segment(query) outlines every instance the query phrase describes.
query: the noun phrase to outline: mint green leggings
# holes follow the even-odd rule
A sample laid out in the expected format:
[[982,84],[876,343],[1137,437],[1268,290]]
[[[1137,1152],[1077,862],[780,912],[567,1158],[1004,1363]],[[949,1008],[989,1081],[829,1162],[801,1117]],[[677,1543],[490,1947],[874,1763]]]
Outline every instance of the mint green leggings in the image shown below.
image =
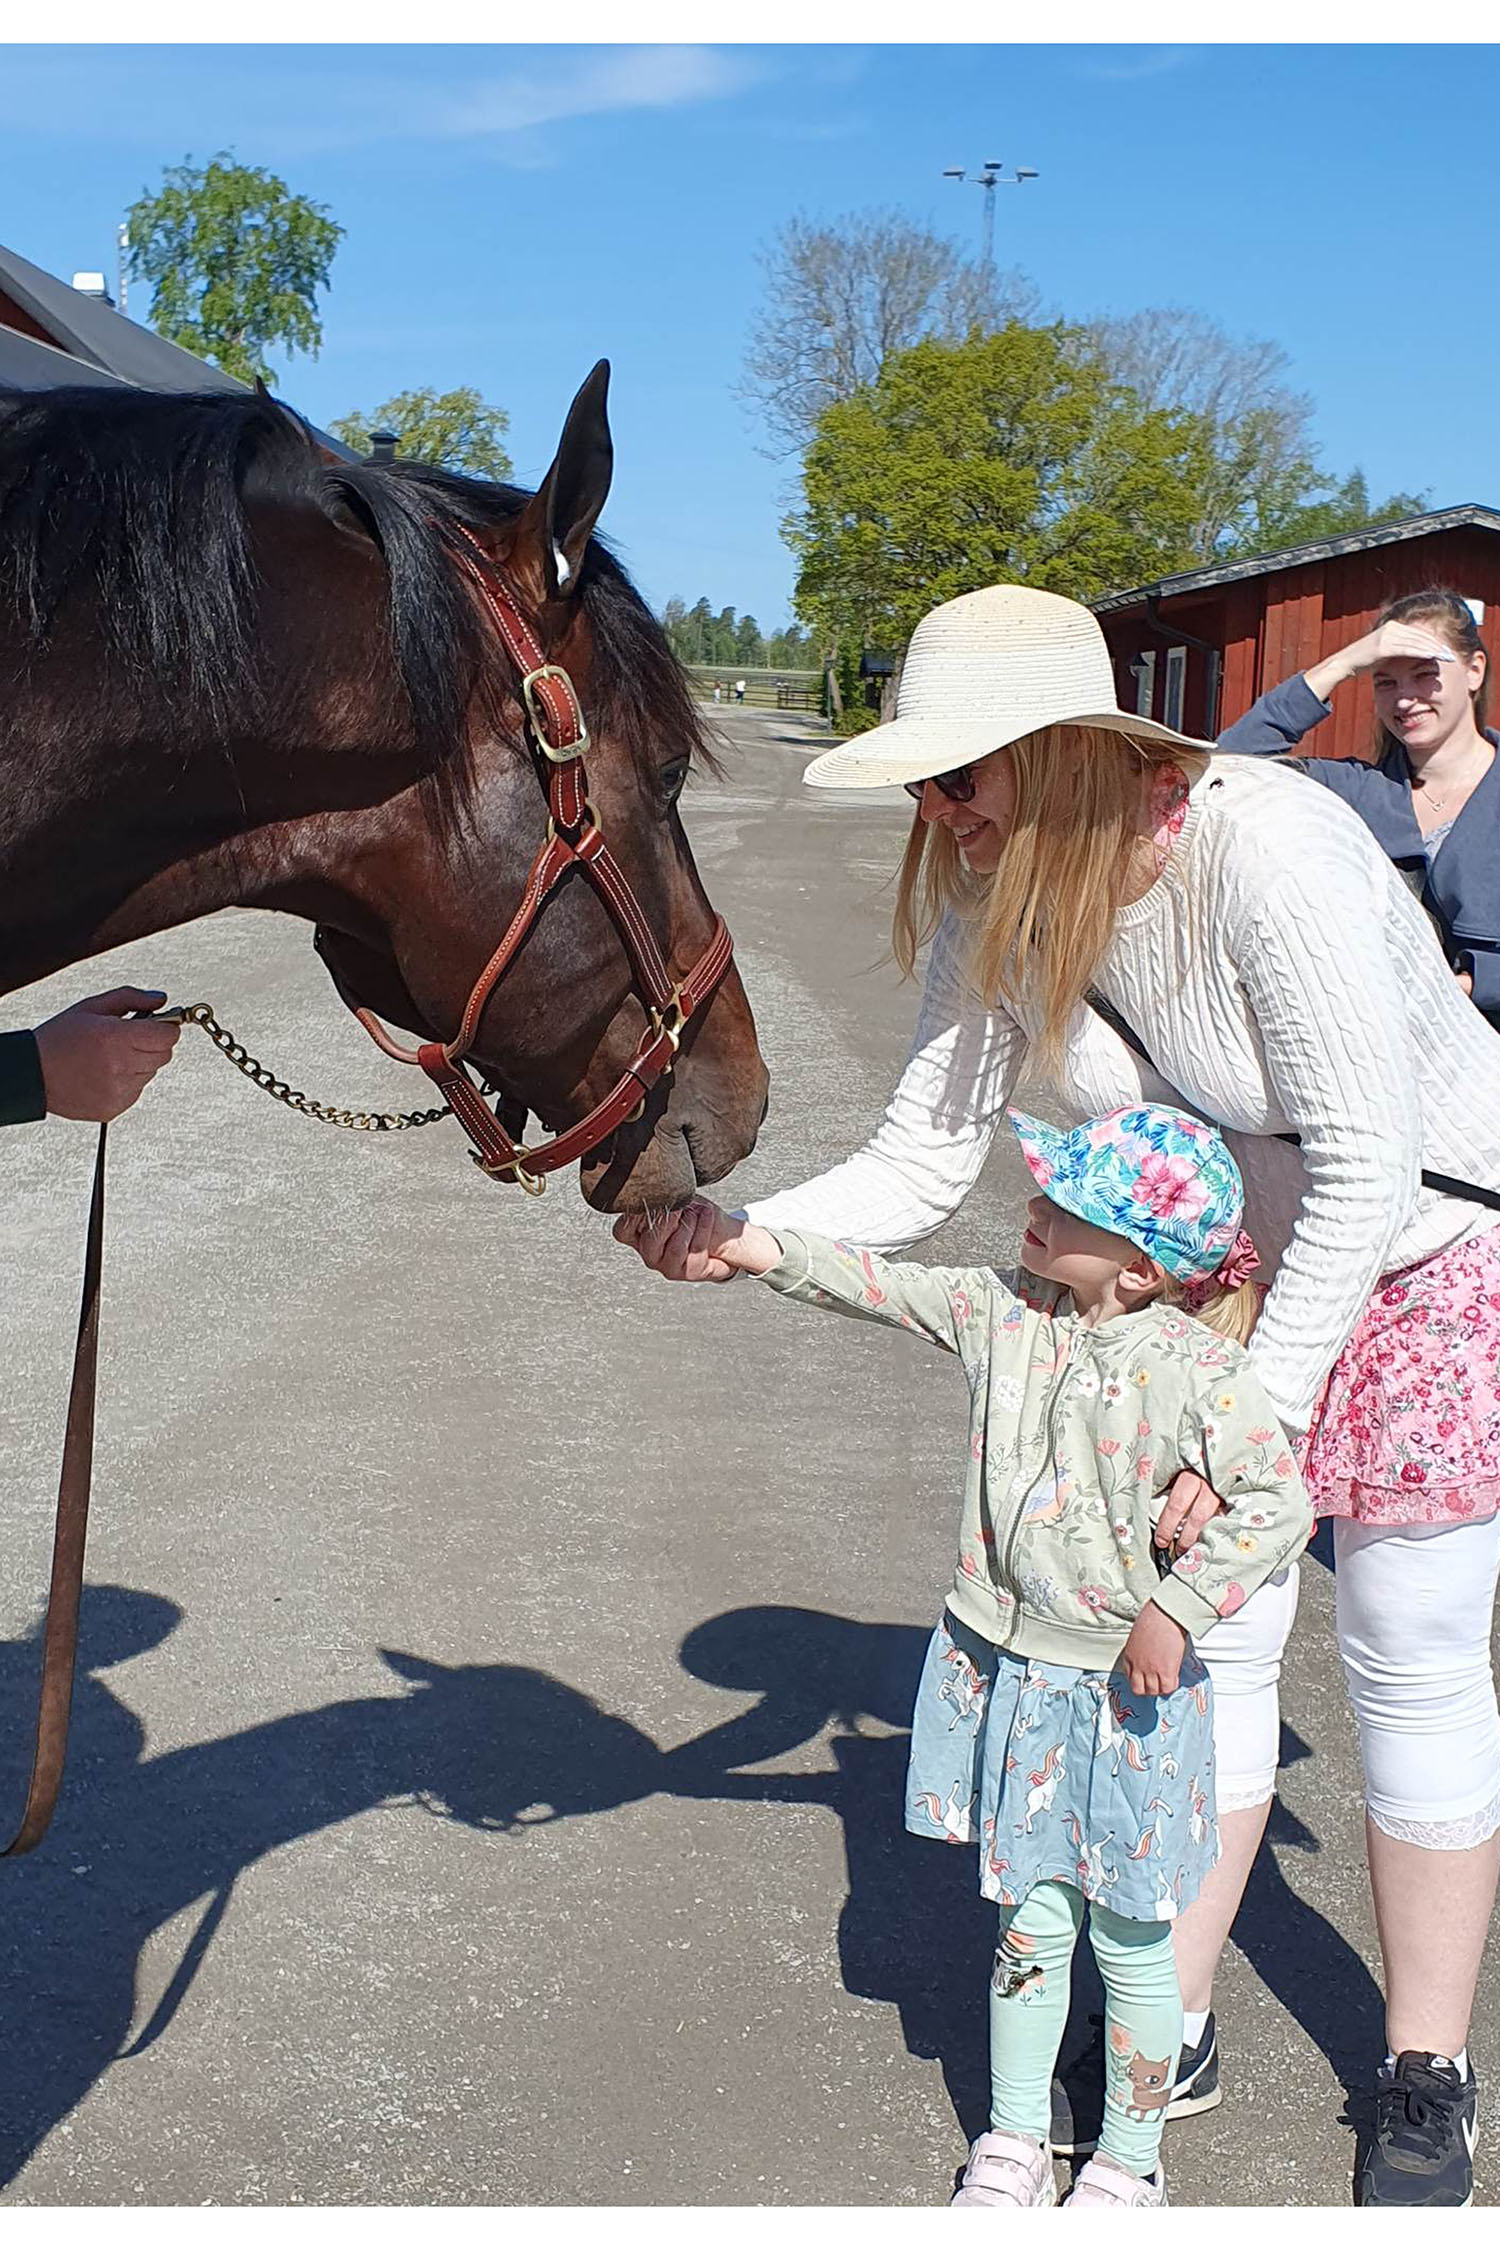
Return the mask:
[[[1106,1994],[1104,2128],[1099,2148],[1142,2178],[1153,2174],[1181,2043],[1183,2015],[1169,1922],[1133,1922],[1096,1903],[1089,1907],[1090,1939]],[[1069,2008],[1070,1965],[1086,1906],[1081,1891],[1056,1880],[1037,1884],[1018,1908],[1003,1909],[990,1996],[992,2129],[1022,2132],[1045,2142],[1050,2128],[1050,2086]]]

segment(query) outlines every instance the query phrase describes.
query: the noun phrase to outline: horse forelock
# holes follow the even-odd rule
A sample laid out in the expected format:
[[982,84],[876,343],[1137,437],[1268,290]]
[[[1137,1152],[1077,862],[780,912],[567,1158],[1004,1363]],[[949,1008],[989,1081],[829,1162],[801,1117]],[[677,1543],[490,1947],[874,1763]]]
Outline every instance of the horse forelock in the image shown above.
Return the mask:
[[[634,587],[608,543],[596,534],[590,541],[574,592],[589,630],[593,654],[588,722],[592,736],[619,741],[642,772],[660,764],[669,749],[716,773],[719,765],[705,738],[684,675],[660,625]],[[398,461],[329,470],[329,477],[352,505],[366,507],[374,518],[398,494],[406,496],[404,515],[417,521],[441,551],[453,595],[468,610],[467,575],[459,533],[493,531],[514,525],[535,496],[528,490],[470,479],[423,463]],[[392,571],[393,624],[409,611],[418,624],[426,586],[408,582],[407,573]],[[487,664],[509,665],[504,653],[491,645],[483,651]],[[427,568],[432,574],[436,558],[429,553]]]

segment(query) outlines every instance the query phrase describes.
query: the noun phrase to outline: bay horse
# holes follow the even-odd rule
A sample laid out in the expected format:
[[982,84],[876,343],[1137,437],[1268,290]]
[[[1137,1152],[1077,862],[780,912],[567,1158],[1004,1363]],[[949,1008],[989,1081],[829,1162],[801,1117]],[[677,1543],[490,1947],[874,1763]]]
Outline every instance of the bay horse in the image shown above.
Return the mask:
[[[587,818],[606,841],[669,977],[685,978],[721,931],[697,875],[677,807],[691,767],[710,763],[683,677],[656,622],[594,530],[611,484],[606,363],[600,362],[573,401],[551,469],[535,495],[409,462],[333,462],[298,419],[263,393],[194,395],[63,389],[7,405],[0,426],[0,993],[115,946],[236,904],[305,918],[341,998],[433,1043],[471,1030],[468,1055],[505,1102],[560,1132],[593,1111],[639,1052],[649,1018],[620,925],[570,864],[488,994],[481,981],[549,830],[548,766],[521,668],[497,632],[484,584],[500,584],[546,666],[564,668],[587,726]],[[731,965],[684,1028],[675,1067],[580,1165],[585,1197],[606,1212],[670,1207],[729,1171],[752,1149],[766,1106],[767,1081],[744,988]]]

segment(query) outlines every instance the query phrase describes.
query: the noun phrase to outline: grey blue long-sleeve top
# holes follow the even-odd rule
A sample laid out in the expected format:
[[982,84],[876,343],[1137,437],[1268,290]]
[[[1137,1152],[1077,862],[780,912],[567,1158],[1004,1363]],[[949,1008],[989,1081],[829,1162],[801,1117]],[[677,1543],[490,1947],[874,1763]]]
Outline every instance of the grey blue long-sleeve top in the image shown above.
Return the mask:
[[[1332,711],[1299,674],[1269,691],[1219,737],[1219,749],[1251,756],[1278,756],[1343,799],[1361,817],[1431,915],[1452,968],[1470,974],[1474,1004],[1500,1031],[1500,757],[1496,758],[1451,825],[1438,852],[1430,858],[1413,806],[1411,770],[1404,750],[1394,744],[1377,765],[1334,757],[1298,759],[1285,756]],[[1500,749],[1500,736],[1487,729],[1488,739]]]

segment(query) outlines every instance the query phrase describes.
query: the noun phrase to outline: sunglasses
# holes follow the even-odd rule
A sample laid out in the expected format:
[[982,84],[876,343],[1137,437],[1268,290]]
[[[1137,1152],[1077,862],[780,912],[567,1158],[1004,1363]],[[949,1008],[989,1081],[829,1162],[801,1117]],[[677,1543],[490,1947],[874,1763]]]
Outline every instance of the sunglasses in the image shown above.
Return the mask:
[[[966,765],[929,777],[933,784],[946,798],[956,803],[967,803],[974,797],[977,785],[973,765]],[[913,799],[920,802],[927,784],[926,779],[904,783],[904,788]]]

